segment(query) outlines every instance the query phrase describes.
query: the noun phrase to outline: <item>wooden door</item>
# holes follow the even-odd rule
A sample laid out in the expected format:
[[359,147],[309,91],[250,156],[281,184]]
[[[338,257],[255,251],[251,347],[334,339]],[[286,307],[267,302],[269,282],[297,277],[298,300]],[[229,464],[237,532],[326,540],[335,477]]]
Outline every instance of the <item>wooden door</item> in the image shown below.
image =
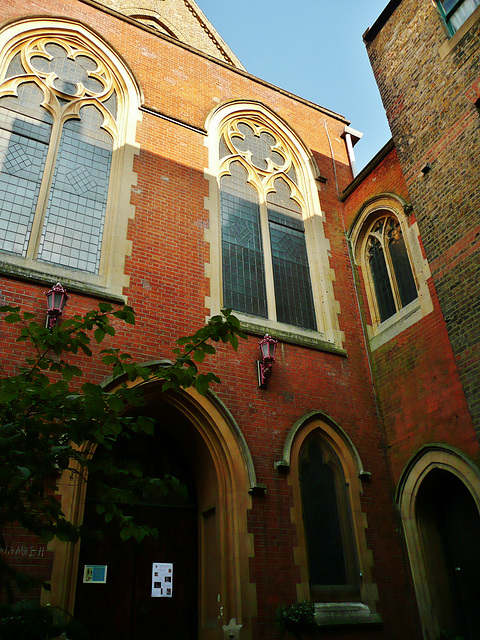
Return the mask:
[[472,495],[461,481],[451,473],[443,470],[433,470],[427,476],[420,487],[417,498],[417,520],[421,537],[429,583],[433,610],[442,629],[457,634],[466,640],[478,640],[480,625],[480,584],[478,578],[480,571],[480,516]]
[[[84,520],[96,533],[82,539],[77,582],[75,617],[84,624],[93,640],[104,640],[108,638],[119,640],[198,640],[198,557],[197,508],[192,496],[195,490],[190,486],[188,499],[170,499],[162,502],[142,501],[134,505],[131,512],[137,522],[155,527],[159,533],[158,537],[148,536],[140,544],[133,540],[121,541],[118,531],[113,525],[106,525],[96,513],[95,504],[88,492]],[[172,597],[152,597],[152,563],[173,563]],[[168,472],[182,480],[186,477],[185,471],[177,462],[181,459],[162,445],[160,460],[156,455],[155,464],[168,467]],[[106,583],[84,583],[84,565],[107,566]],[[137,448],[148,467],[148,456],[154,448],[142,446]],[[130,455],[135,455],[135,447],[131,447]],[[169,461],[166,465],[161,464],[161,459]],[[176,473],[171,461],[175,461]]]

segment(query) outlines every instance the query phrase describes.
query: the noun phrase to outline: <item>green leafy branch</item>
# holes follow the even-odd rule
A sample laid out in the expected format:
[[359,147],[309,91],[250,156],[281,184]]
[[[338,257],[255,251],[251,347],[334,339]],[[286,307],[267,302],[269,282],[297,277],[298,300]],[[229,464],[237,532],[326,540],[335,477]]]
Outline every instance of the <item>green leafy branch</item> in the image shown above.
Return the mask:
[[[145,487],[162,492],[182,491],[174,479],[145,476],[141,468],[113,455],[118,438],[131,438],[135,433],[153,434],[154,421],[142,412],[142,387],[131,383],[157,378],[163,381],[163,391],[193,388],[204,395],[211,384],[221,382],[214,373],[198,370],[206,357],[216,355],[216,343],[228,343],[236,350],[243,335],[238,319],[228,309],[216,316],[192,335],[177,340],[172,362],[154,371],[135,362],[131,355],[115,347],[103,348],[98,355],[117,383],[112,391],[93,381],[80,382],[83,374],[78,356],[94,358],[93,342],[100,345],[107,339],[114,340],[118,324],[135,325],[135,313],[129,305],[116,310],[109,303],[99,303],[98,308],[59,323],[50,331],[31,314],[13,306],[0,307],[6,324],[17,329],[16,342],[30,344],[24,364],[16,375],[4,375],[0,380],[0,511],[0,547],[6,548],[5,532],[10,524],[16,522],[45,541],[55,538],[75,542],[81,533],[80,527],[66,518],[58,494],[58,478],[66,470],[93,484],[98,500],[97,512],[108,522],[116,521],[122,539],[134,538],[140,541],[146,535],[154,535],[155,531],[133,521],[122,505],[132,504]],[[92,456],[98,445],[113,456]],[[5,586],[6,572],[0,567],[0,587]]]

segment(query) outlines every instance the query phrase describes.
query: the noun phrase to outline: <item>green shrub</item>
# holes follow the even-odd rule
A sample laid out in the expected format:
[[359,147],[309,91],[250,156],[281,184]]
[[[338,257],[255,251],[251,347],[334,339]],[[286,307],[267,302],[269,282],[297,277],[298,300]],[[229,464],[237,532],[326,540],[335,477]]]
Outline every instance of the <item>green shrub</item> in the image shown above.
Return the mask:
[[313,632],[317,627],[314,615],[314,604],[307,601],[303,601],[289,605],[282,605],[278,608],[276,618],[276,624],[282,632],[287,631],[298,638],[304,633]]

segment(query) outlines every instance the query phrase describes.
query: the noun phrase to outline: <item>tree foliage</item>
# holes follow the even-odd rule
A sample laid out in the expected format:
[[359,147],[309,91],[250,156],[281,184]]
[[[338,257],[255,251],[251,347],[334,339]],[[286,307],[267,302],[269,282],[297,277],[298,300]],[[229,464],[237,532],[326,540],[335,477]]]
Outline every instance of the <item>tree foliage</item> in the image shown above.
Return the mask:
[[[29,343],[28,355],[16,375],[3,375],[0,382],[0,547],[7,547],[3,533],[9,523],[17,523],[46,542],[56,537],[63,541],[77,541],[82,529],[66,517],[57,493],[60,475],[66,470],[93,484],[98,501],[97,510],[107,522],[116,521],[123,540],[133,537],[139,541],[146,535],[155,535],[155,531],[134,521],[124,506],[132,503],[146,487],[161,493],[183,490],[177,479],[169,477],[159,478],[146,476],[140,465],[106,456],[93,457],[94,449],[100,445],[104,451],[112,451],[119,437],[130,438],[137,433],[153,434],[154,422],[142,412],[142,390],[132,382],[160,378],[163,391],[194,387],[204,395],[212,382],[221,382],[214,373],[200,371],[198,365],[216,352],[215,343],[224,342],[237,349],[239,338],[244,338],[237,318],[228,309],[214,317],[194,334],[177,340],[171,363],[153,370],[135,363],[130,354],[110,346],[99,351],[93,346],[114,337],[118,324],[135,325],[135,313],[129,306],[115,310],[110,304],[100,303],[96,309],[57,324],[51,331],[36,321],[33,315],[13,306],[0,306],[4,322],[17,328],[16,341]],[[79,362],[86,359],[93,364],[98,356],[118,382],[112,392],[97,383],[86,380]],[[0,589],[11,595],[12,578],[18,578],[2,557],[0,561]]]

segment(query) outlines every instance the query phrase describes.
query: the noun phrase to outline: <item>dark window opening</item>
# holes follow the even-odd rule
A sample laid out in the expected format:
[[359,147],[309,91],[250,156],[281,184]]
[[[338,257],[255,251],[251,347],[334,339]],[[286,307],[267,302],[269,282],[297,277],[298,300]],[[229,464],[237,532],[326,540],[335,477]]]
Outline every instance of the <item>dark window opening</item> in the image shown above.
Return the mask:
[[358,586],[358,573],[347,487],[343,470],[339,459],[335,452],[316,434],[303,445],[300,455],[299,472],[304,524],[308,557],[309,579],[312,592],[333,593],[338,592],[344,595],[349,591],[354,593]]
[[385,321],[418,297],[417,287],[409,259],[405,240],[402,234],[399,222],[393,218],[383,218],[375,223],[368,234],[367,247],[367,261],[369,266],[380,322]]

